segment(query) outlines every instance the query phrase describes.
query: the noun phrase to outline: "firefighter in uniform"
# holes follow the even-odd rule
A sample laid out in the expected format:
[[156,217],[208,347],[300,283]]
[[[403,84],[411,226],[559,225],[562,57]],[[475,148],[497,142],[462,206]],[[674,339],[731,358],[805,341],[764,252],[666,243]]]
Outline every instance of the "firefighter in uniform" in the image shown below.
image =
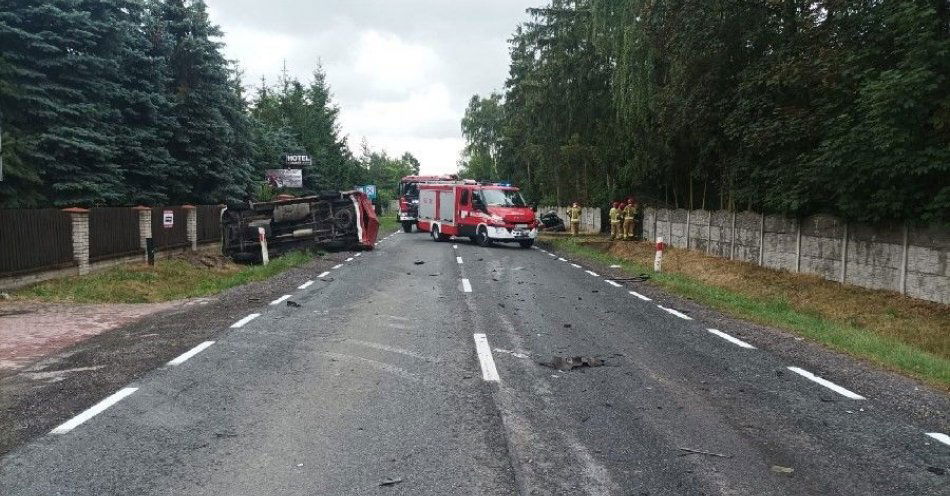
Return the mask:
[[631,240],[635,238],[633,232],[635,221],[635,217],[637,213],[638,207],[633,198],[628,198],[625,206],[623,209],[623,239],[626,240],[630,239]]
[[614,201],[612,207],[609,212],[609,216],[611,227],[611,234],[610,239],[613,240],[619,237],[620,226],[622,214],[620,207],[620,202]]
[[581,214],[582,210],[578,203],[574,202],[572,206],[568,210],[568,214],[570,225],[570,231],[573,236],[577,236],[579,232],[579,226],[581,218]]

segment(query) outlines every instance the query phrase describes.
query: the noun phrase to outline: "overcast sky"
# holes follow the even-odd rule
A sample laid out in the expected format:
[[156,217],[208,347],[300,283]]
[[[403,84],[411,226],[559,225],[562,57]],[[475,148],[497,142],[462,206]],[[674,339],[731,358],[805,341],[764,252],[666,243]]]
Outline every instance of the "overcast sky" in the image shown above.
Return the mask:
[[341,108],[341,126],[356,153],[364,135],[373,149],[384,149],[394,155],[409,151],[421,160],[423,173],[454,172],[463,142],[459,124],[470,96],[477,93],[484,95],[503,87],[509,62],[507,41],[518,24],[527,19],[524,9],[544,2],[535,0],[207,0],[212,21],[223,28],[226,56],[238,61],[244,71],[246,83],[256,85],[263,75],[273,84],[285,61],[291,74],[306,80],[316,65],[322,62],[336,102]]

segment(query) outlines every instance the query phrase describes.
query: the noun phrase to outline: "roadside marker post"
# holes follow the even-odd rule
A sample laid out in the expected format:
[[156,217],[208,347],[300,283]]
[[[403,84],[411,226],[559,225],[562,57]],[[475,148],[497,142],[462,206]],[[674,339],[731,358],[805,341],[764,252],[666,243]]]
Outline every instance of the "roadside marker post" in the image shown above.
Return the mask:
[[266,266],[269,262],[269,256],[265,229],[262,227],[258,228],[260,247],[261,245],[262,264]]
[[663,252],[665,248],[663,237],[657,237],[656,248],[656,252],[654,262],[654,272],[661,272]]

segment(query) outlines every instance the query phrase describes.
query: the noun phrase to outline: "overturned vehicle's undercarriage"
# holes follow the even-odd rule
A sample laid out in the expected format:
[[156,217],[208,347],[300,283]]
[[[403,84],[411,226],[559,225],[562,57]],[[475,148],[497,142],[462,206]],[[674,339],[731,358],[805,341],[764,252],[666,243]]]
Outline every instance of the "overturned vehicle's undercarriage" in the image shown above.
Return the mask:
[[262,258],[260,230],[264,230],[269,256],[277,256],[291,250],[318,246],[329,249],[370,249],[374,246],[378,229],[378,221],[372,204],[362,192],[329,193],[298,198],[288,198],[267,202],[249,202],[227,206],[221,213],[222,253],[239,262],[260,262]]

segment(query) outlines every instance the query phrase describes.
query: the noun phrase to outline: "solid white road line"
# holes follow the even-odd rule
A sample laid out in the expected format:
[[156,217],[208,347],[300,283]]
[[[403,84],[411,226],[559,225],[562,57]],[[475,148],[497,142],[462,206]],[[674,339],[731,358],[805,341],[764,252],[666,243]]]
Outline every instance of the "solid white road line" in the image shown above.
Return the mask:
[[734,344],[743,348],[750,349],[756,349],[754,346],[748,343],[716,329],[709,328],[707,331],[724,339]]
[[590,275],[595,277],[599,277],[600,276],[596,273],[590,270],[585,270],[586,273]]
[[336,270],[342,267],[344,265],[342,264],[337,264],[330,269],[332,270]]
[[457,256],[456,258],[457,264],[463,264],[463,262],[462,257]]
[[65,434],[117,403],[126,397],[134,393],[139,388],[124,388],[113,394],[64,423],[53,429],[49,434]]
[[947,434],[935,432],[929,432],[931,433],[926,433],[926,435],[946,445],[950,445],[950,438]]
[[657,307],[673,315],[686,320],[693,320],[692,318],[685,314],[674,309],[665,307],[661,305],[657,305]]
[[485,334],[474,334],[474,339],[484,381],[489,381],[496,382],[500,380],[491,352],[491,350]]
[[571,263],[571,266],[578,269],[582,268],[582,266],[575,263]]
[[214,341],[207,341],[198,345],[192,349],[172,360],[166,365],[170,366],[175,366],[180,365],[189,359],[215,343]]
[[863,400],[867,398],[860,395],[813,374],[812,373],[797,367],[790,367],[788,369],[806,378],[851,399],[858,400]]
[[630,294],[644,301],[652,301],[652,299],[646,296],[641,294],[634,291],[629,291],[629,295]]
[[463,277],[462,282],[463,291],[467,293],[471,293],[472,291],[472,287],[469,280]]
[[345,262],[349,262],[354,260],[354,257],[350,257],[346,259]]
[[318,275],[318,278],[323,278],[330,274],[329,270],[324,272]]
[[253,313],[236,322],[229,327],[233,328],[240,328],[261,315],[261,314],[257,313]]
[[622,287],[622,285],[614,281],[610,280],[605,280],[605,282],[615,287]]
[[292,297],[292,295],[287,294],[289,295],[284,295],[277,299],[276,299],[269,303],[269,305],[273,306],[278,305],[283,302]]
[[[313,280],[309,280],[298,287],[298,289],[302,289],[300,290],[306,289],[315,283],[314,282]],[[322,277],[322,276],[323,275],[319,276]]]

